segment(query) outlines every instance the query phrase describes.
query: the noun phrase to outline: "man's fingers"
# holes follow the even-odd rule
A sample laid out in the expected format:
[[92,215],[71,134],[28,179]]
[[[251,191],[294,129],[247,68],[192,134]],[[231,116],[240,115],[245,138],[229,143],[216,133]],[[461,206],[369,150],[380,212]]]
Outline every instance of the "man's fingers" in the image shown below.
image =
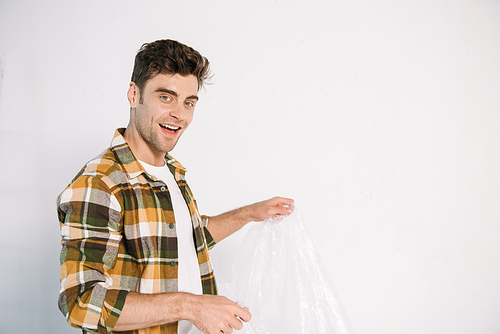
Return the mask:
[[243,327],[243,323],[242,321],[246,322],[250,321],[251,317],[251,313],[248,310],[248,308],[240,308],[236,314],[234,316],[229,323],[229,326],[237,330],[241,330]]
[[273,203],[270,205],[275,206],[289,206],[293,205],[294,201],[295,200],[287,198],[281,197],[275,197],[270,200]]
[[240,330],[244,327],[242,321],[248,322],[251,318],[251,315],[247,308],[243,308],[238,305],[237,304],[237,308],[235,310],[235,314],[224,322],[224,327],[220,330],[224,333],[232,333],[233,329]]
[[235,316],[246,322],[250,321],[251,317],[252,317],[250,311],[249,313],[249,309],[247,307],[241,308],[240,308],[239,312]]
[[234,317],[232,321],[229,324],[230,327],[235,329],[237,330],[241,330],[243,327],[243,323],[238,318]]
[[294,209],[294,202],[292,199],[278,197],[271,199],[274,200],[276,204],[274,204],[273,208],[276,212],[272,215],[288,215],[292,213]]

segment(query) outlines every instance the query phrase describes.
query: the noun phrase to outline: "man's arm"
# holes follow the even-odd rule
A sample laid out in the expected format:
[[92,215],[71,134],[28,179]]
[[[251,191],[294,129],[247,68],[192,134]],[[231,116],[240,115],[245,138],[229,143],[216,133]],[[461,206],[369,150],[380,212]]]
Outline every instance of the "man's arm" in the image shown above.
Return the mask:
[[115,332],[151,327],[182,320],[187,320],[194,324],[201,332],[208,334],[216,334],[233,332],[231,328],[239,330],[244,326],[240,320],[248,322],[251,317],[249,311],[223,296],[205,295],[195,295],[181,292],[177,293],[145,294],[130,292],[127,296],[123,309],[114,329]]
[[[133,284],[133,280],[127,280],[123,281],[110,279],[118,274],[125,273],[131,270],[125,268],[123,259],[118,256],[122,237],[120,220],[121,216],[121,208],[119,201],[102,178],[89,175],[80,175],[59,195],[57,203],[57,209],[61,232],[62,246],[60,258],[61,264],[61,288],[59,296],[59,308],[71,326],[90,331],[111,332],[118,318],[128,292]],[[131,286],[125,286],[126,282]]]
[[291,199],[280,197],[274,197],[274,198],[253,204],[227,212],[217,216],[209,217],[208,223],[207,227],[215,242],[217,243],[238,230],[246,224],[252,221],[262,221],[273,216],[289,215],[293,210],[293,200]]

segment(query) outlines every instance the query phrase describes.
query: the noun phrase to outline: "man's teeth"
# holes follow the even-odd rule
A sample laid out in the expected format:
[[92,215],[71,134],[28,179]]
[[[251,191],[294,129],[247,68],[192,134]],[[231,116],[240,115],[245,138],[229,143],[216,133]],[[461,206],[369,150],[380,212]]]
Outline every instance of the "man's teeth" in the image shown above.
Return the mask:
[[166,125],[160,124],[161,127],[171,130],[175,131],[179,129],[181,128],[179,127],[172,126],[170,125]]

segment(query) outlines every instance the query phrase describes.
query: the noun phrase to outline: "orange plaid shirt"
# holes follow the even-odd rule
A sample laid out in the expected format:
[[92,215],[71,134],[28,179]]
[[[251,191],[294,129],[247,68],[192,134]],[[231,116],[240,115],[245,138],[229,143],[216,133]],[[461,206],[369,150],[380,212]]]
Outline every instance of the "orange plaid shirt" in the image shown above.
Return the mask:
[[[57,206],[62,238],[61,265],[61,288],[59,298],[59,307],[71,325],[87,332],[111,333],[120,315],[128,292],[155,293],[176,292],[178,285],[178,258],[176,225],[170,195],[166,184],[147,173],[136,159],[122,136],[125,129],[118,129],[109,148],[100,155],[88,162],[57,199]],[[185,168],[167,153],[165,160],[175,178],[189,209],[193,226],[193,236],[198,258],[203,294],[218,294],[212,268],[209,259],[209,251],[215,244],[206,227],[207,218],[199,214],[195,199],[185,180]],[[150,333],[177,334],[177,322],[147,329],[126,332],[137,334]]]

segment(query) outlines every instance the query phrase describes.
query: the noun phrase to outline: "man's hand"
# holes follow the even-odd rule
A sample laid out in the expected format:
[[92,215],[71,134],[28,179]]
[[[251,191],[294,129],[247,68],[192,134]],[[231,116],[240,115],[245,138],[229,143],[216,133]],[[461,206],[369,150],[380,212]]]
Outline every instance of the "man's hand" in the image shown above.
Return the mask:
[[280,197],[274,197],[274,198],[260,202],[255,203],[244,208],[246,208],[251,221],[256,221],[254,222],[262,221],[271,217],[277,217],[291,214],[294,208],[293,203],[295,202],[291,199]]
[[233,329],[241,330],[244,327],[242,321],[248,322],[251,318],[251,315],[247,308],[243,308],[236,303],[222,296],[204,295],[193,295],[190,302],[188,304],[190,308],[189,312],[190,314],[187,320],[194,324],[199,330],[206,334],[228,334],[233,333]]
[[280,197],[274,197],[274,198],[260,202],[255,203],[214,217],[209,217],[208,229],[216,243],[238,230],[250,221],[262,221],[271,217],[278,217],[291,214],[294,208],[292,199]]

